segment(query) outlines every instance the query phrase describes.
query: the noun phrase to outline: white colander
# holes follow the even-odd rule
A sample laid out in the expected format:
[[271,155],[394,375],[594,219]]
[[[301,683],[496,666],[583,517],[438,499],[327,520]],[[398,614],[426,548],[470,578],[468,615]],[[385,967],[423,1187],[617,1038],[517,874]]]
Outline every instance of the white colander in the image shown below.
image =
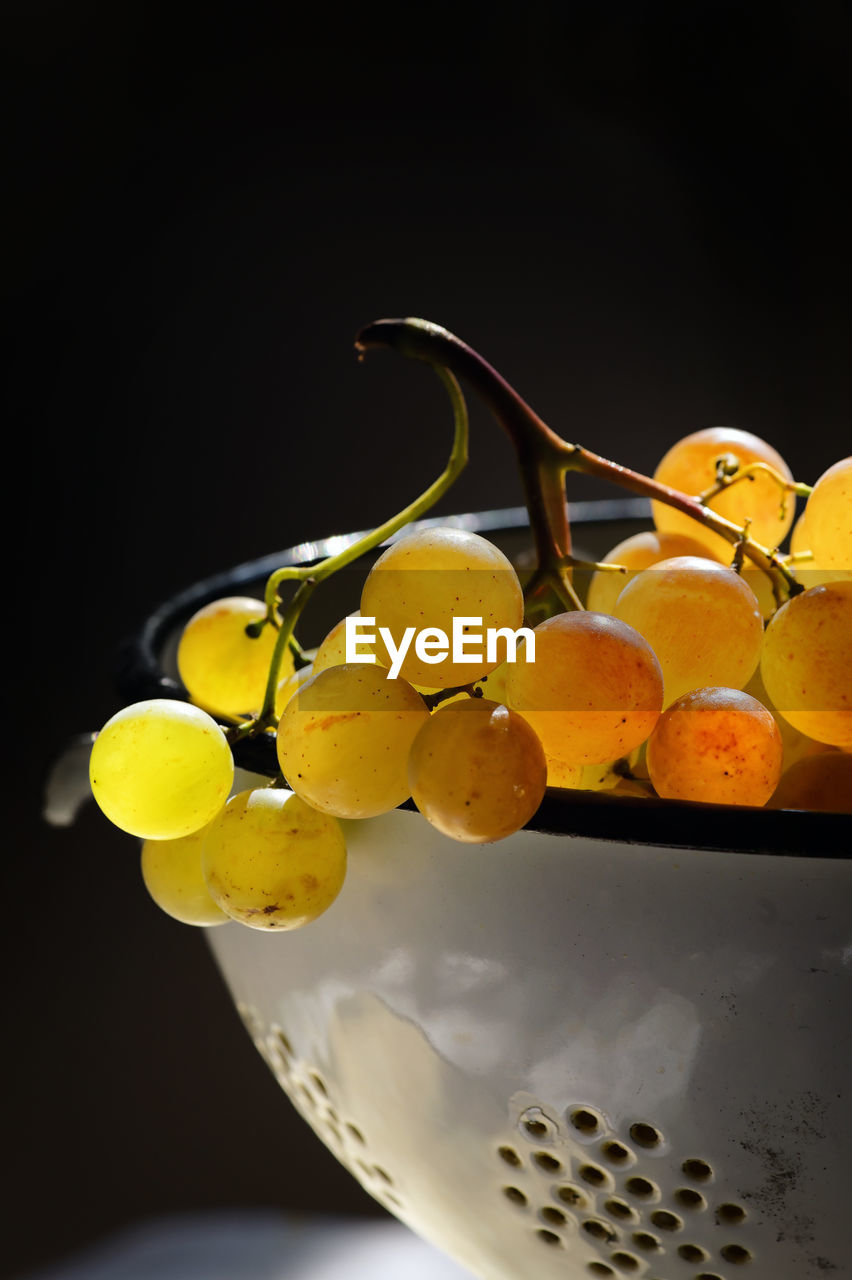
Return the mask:
[[[491,846],[465,847],[442,837],[413,810],[346,825],[350,867],[342,894],[324,916],[302,931],[272,935],[229,924],[209,932],[210,944],[254,1042],[293,1103],[337,1157],[381,1204],[484,1280],[585,1280],[589,1277],[642,1277],[646,1280],[835,1280],[852,1275],[852,1238],[848,1225],[852,1162],[852,842],[848,817],[749,810],[551,792],[532,829]],[[151,619],[142,646],[153,646],[177,615],[169,606]],[[138,697],[157,692],[141,679],[137,652],[125,691]],[[233,576],[208,585],[208,596],[237,584]],[[197,593],[181,599],[179,613],[200,602]],[[303,560],[325,552],[314,545],[299,552]]]

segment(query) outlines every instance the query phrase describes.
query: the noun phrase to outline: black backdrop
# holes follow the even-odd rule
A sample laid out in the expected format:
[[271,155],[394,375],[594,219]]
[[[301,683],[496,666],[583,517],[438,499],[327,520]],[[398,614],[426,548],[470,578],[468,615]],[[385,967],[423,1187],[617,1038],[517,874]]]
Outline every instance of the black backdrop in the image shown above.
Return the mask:
[[[351,343],[359,326],[384,315],[425,315],[475,344],[562,433],[643,470],[686,431],[725,420],[769,437],[806,481],[849,450],[849,9],[833,0],[767,6],[610,0],[591,5],[529,0],[508,21],[483,4],[325,13],[219,19],[140,4],[85,3],[39,4],[6,18],[14,229],[7,237],[12,404],[5,456],[6,559],[13,579],[7,618],[7,824],[4,874],[6,1146],[16,1191],[0,1267],[11,1276],[150,1215],[203,1207],[255,1205],[379,1213],[289,1109],[239,1026],[199,934],[161,916],[139,886],[135,847],[90,806],[71,830],[47,829],[37,817],[46,764],[73,732],[97,728],[117,707],[110,667],[118,640],[160,599],[205,573],[307,538],[373,523],[411,499],[441,467],[450,437],[449,415],[435,378],[385,352],[357,365]],[[507,444],[473,404],[473,462],[442,511],[520,502]],[[598,496],[601,488],[575,481],[570,496]]]

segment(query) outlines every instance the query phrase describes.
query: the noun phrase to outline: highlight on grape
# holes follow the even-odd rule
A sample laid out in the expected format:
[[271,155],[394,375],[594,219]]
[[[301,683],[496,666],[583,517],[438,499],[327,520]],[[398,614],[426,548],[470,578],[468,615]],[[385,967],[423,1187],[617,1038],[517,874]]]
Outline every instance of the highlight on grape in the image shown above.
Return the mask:
[[[796,480],[772,445],[735,426],[693,429],[674,442],[649,477],[563,439],[543,423],[481,356],[433,323],[410,319],[375,322],[358,334],[357,351],[385,347],[430,363],[446,388],[453,413],[453,441],[446,467],[415,501],[325,560],[273,571],[260,598],[233,595],[208,603],[187,621],[177,642],[176,661],[185,699],[160,697],[121,708],[97,734],[90,761],[91,792],[108,819],[141,842],[142,878],[154,902],[175,920],[205,928],[232,922],[269,932],[300,928],[335,907],[346,876],[345,822],[367,822],[407,802],[445,839],[481,846],[510,836],[533,820],[547,790],[605,792],[608,803],[692,805],[699,832],[702,806],[750,807],[852,812],[852,458],[839,459],[811,484]],[[468,461],[467,408],[457,376],[485,401],[516,449],[534,551],[519,568],[493,543],[475,532],[423,519],[450,488]],[[573,553],[565,491],[567,472],[591,475],[650,499],[653,526],[615,544],[601,562],[587,563]],[[308,601],[341,569],[366,562],[360,602],[310,647]],[[235,779],[234,748],[249,738],[262,739],[277,762],[277,774],[249,788]]]

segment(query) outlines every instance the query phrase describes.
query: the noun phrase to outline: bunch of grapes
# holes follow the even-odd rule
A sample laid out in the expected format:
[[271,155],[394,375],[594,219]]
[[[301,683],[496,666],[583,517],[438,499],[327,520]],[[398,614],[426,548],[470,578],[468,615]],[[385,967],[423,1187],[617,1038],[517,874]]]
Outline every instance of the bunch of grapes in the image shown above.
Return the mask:
[[[410,801],[443,836],[471,845],[499,841],[531,822],[549,786],[687,802],[849,811],[852,792],[852,457],[837,462],[811,487],[797,483],[776,450],[748,432],[720,427],[684,436],[662,459],[653,478],[640,477],[560,440],[509,390],[509,428],[524,458],[536,444],[539,469],[524,468],[538,564],[524,579],[491,541],[461,529],[409,525],[452,483],[466,456],[466,415],[457,382],[444,371],[456,414],[456,438],[448,469],[418,502],[336,557],[304,572],[283,570],[269,579],[264,601],[229,596],[199,610],[182,629],[176,659],[188,701],[159,698],[125,707],[104,726],[91,751],[92,794],[114,824],[142,840],[143,879],[155,902],[178,920],[207,927],[232,920],[266,931],[301,927],[335,901],[346,876],[345,821],[369,820]],[[621,542],[586,573],[582,590],[558,487],[571,467],[610,477],[652,498],[653,528]],[[359,611],[339,620],[315,651],[301,649],[293,633],[310,594],[327,576],[394,535],[364,580]],[[267,783],[235,790],[234,743],[260,734],[275,742],[279,773]],[[471,377],[470,351],[437,327],[407,320],[428,359],[433,348]],[[474,355],[473,384],[488,378],[488,366]],[[806,499],[786,552],[798,495]],[[288,604],[282,599],[292,579],[298,584]]]

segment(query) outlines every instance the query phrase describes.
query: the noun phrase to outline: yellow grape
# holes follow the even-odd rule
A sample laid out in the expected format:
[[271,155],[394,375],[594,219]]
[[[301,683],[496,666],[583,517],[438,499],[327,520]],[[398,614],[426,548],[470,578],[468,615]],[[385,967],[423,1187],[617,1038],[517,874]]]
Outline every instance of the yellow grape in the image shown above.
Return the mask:
[[90,780],[94,798],[108,818],[121,829],[143,839],[173,839],[195,832],[212,820],[225,803],[233,781],[234,767],[231,752],[223,730],[206,712],[190,704],[170,699],[154,699],[130,705],[111,718],[97,736],[90,757]]
[[622,591],[616,605],[616,616],[636,629],[649,642],[661,665],[665,686],[665,706],[693,688],[721,685],[741,689],[751,677],[759,662],[763,637],[763,623],[755,594],[741,576],[723,564],[696,557],[677,557],[638,574]]
[[438,709],[418,732],[409,754],[408,771],[411,794],[421,813],[443,834],[466,843],[483,843],[502,839],[523,827],[538,809],[546,789],[547,769],[543,749],[530,725],[522,717],[501,704],[485,699],[467,697],[462,701]]
[[[221,715],[234,716],[258,711],[262,705],[277,631],[271,626],[265,626],[258,638],[252,638],[246,634],[246,626],[265,617],[265,606],[261,601],[247,597],[229,597],[215,601],[199,610],[188,622],[182,633],[177,650],[177,663],[180,676],[193,702]],[[284,656],[280,674],[282,678],[293,671],[293,661],[289,651]]]
[[253,928],[266,930],[295,929],[312,921],[329,908],[343,886],[346,868],[346,845],[339,822],[309,806],[288,790],[269,787],[241,792],[231,799],[206,833],[202,853],[202,866],[205,883],[215,903],[230,917]]
[[828,745],[817,741],[803,734],[791,724],[781,715],[769,695],[763,682],[760,665],[745,687],[745,692],[758,699],[774,717],[781,733],[783,746],[783,761],[782,766],[785,771],[799,759],[813,754],[829,752],[835,749]]
[[279,681],[276,693],[275,706],[275,714],[279,718],[290,699],[314,673],[313,664],[309,664],[292,672]]
[[647,762],[651,782],[660,798],[723,804],[763,806],[772,795],[781,774],[782,748],[781,734],[770,712],[756,699],[740,690],[724,688],[700,688],[683,695],[662,714],[648,741]]
[[287,784],[310,805],[341,818],[366,818],[386,812],[408,799],[407,758],[413,739],[431,714],[421,696],[404,679],[389,679],[387,670],[379,664],[345,664],[327,668],[309,679],[285,707],[278,726],[278,759]]
[[586,604],[588,609],[595,612],[614,613],[616,600],[623,589],[639,572],[664,560],[684,555],[713,558],[711,552],[696,539],[679,532],[646,530],[630,536],[613,547],[603,559],[607,562],[623,565],[629,572],[625,574],[615,571],[597,570],[591,578]]
[[816,585],[852,578],[852,565],[844,569],[829,568],[817,561],[813,553],[806,520],[807,508],[800,515],[793,528],[790,541],[790,556],[804,556],[800,559],[793,559],[790,566],[798,582],[806,589]]
[[[315,674],[329,666],[340,665],[346,662],[346,618],[343,618],[330,630],[317,649],[312,666]],[[369,656],[369,661],[375,662],[376,658],[369,646],[359,641],[358,650],[360,655]],[[360,613],[356,611],[349,616],[359,619]]]
[[817,481],[808,499],[805,509],[808,535],[816,564],[825,569],[839,571],[852,578],[852,456],[835,463]]
[[225,923],[229,918],[212,899],[203,878],[201,862],[202,845],[210,824],[198,831],[174,840],[148,840],[143,843],[141,855],[141,869],[144,883],[151,897],[164,912],[182,923],[207,927]]
[[[487,628],[519,628],[523,621],[523,597],[520,582],[510,562],[500,550],[476,533],[450,528],[427,528],[398,539],[381,555],[368,576],[361,597],[360,612],[363,617],[375,617],[375,628],[387,627],[397,647],[407,628],[413,627],[417,633],[429,629],[440,629],[452,642],[453,620],[470,617],[483,620],[470,630],[483,634]],[[451,654],[436,662],[427,662],[416,654],[413,640],[398,672],[412,684],[426,688],[447,688],[471,683],[495,668],[507,655],[502,641],[495,661],[486,660],[484,637],[482,643],[470,646],[470,653],[483,653],[482,661],[453,663]],[[392,670],[391,658],[381,640],[376,642],[380,661]]]
[[[785,461],[771,445],[749,432],[729,427],[712,427],[687,435],[670,448],[657,467],[654,478],[664,484],[694,497],[707,490],[714,484],[716,458],[726,454],[734,454],[743,466],[756,462],[763,462],[774,468],[785,480],[792,480],[792,475]],[[783,494],[778,484],[765,473],[757,472],[752,479],[742,479],[711,499],[706,505],[741,528],[747,519],[751,520],[750,537],[771,550],[780,545],[791,525],[795,514],[795,499],[788,493],[781,515]],[[730,564],[733,553],[731,542],[666,504],[655,500],[651,503],[654,522],[659,531],[679,531],[699,541],[720,561]]]
[[612,790],[622,779],[621,775],[614,771],[615,761],[607,761],[596,764],[577,765],[551,758],[547,762],[547,785],[554,787],[575,790]]
[[845,749],[852,747],[852,580],[839,581],[818,585],[793,597],[779,609],[766,628],[761,663],[761,675],[769,696],[781,715],[807,737]]
[[852,813],[852,753],[829,749],[818,755],[811,755],[800,758],[783,773],[780,781],[768,804],[771,808],[800,809],[833,812]]
[[663,686],[659,662],[645,639],[635,629],[609,615],[580,611],[556,615],[535,627],[535,662],[528,661],[522,645],[517,662],[508,665],[507,688],[509,705],[528,719],[541,741],[549,763],[554,760],[576,765],[601,763],[625,755],[648,736],[661,710]]

